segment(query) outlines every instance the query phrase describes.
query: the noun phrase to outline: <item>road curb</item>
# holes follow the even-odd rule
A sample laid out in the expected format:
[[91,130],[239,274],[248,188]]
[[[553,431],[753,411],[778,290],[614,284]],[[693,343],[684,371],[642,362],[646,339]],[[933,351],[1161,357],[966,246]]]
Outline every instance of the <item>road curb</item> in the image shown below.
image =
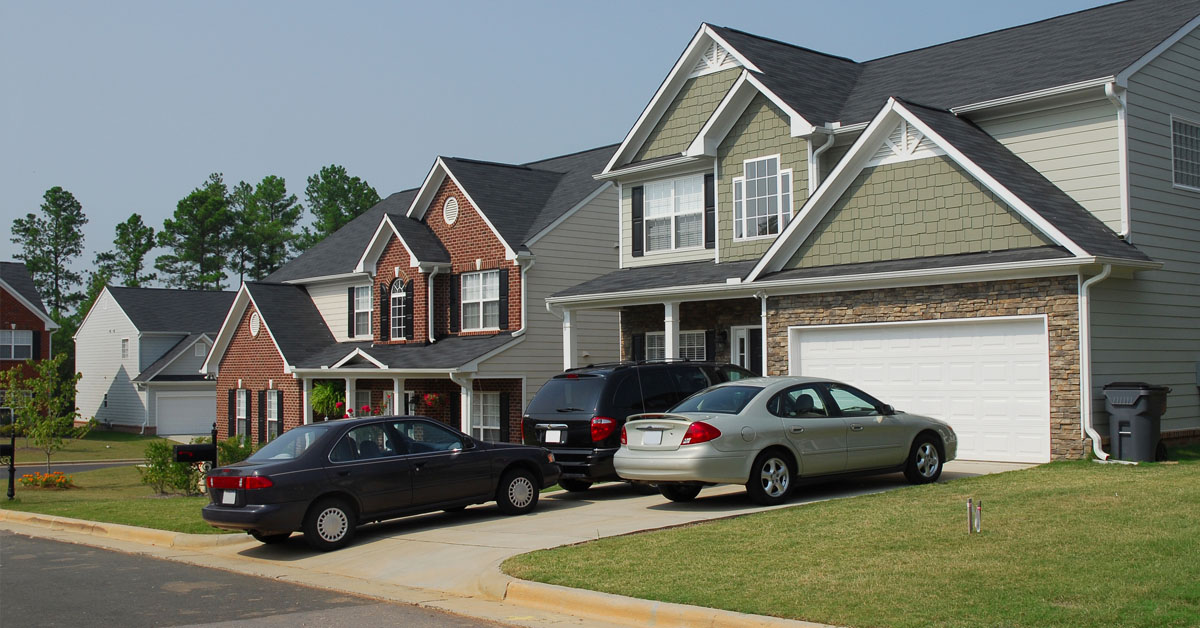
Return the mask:
[[834,628],[829,625],[680,604],[646,600],[611,594],[539,583],[510,578],[504,598],[505,602],[540,610],[635,626],[652,626],[656,628],[686,628],[701,626],[708,628]]
[[120,524],[99,522],[29,512],[0,509],[0,521],[9,521],[46,528],[52,530],[68,531],[100,537],[171,548],[192,548],[217,547],[248,542],[249,537],[238,534],[191,534],[152,529]]

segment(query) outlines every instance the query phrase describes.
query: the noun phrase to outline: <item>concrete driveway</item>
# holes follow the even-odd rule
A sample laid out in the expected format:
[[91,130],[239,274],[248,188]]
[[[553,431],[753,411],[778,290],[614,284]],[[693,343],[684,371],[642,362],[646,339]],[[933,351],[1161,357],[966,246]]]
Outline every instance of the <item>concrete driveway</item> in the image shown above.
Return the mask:
[[[309,571],[361,579],[378,584],[391,584],[467,596],[501,599],[508,579],[497,570],[503,560],[521,553],[605,537],[813,502],[884,491],[908,485],[901,474],[887,475],[801,487],[796,497],[784,506],[766,507],[752,505],[741,486],[721,486],[704,489],[695,501],[683,504],[673,503],[658,495],[640,496],[624,483],[599,485],[583,493],[554,492],[542,495],[538,508],[527,516],[503,517],[494,505],[475,506],[459,513],[434,513],[361,527],[353,544],[334,553],[312,552],[297,533],[286,544],[271,546],[249,543],[217,548],[212,551]],[[943,480],[1022,468],[1029,465],[959,462],[947,463]]]

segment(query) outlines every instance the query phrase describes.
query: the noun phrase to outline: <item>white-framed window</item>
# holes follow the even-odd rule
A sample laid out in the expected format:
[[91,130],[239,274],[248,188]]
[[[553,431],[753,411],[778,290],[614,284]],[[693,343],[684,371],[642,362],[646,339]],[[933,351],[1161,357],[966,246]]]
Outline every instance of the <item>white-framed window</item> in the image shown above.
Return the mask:
[[34,332],[30,330],[1,330],[0,335],[0,359],[13,359],[26,360],[32,358]]
[[1173,183],[1177,186],[1193,190],[1200,191],[1200,124],[1172,116]]
[[207,345],[203,342],[197,342],[194,346],[194,357],[205,357],[207,354]]
[[647,253],[679,249],[698,248],[703,246],[703,227],[704,193],[703,173],[679,178],[644,184],[643,190],[644,249]]
[[733,179],[734,213],[734,239],[750,239],[777,235],[792,217],[792,169],[780,169],[779,156],[770,156],[757,159],[744,161],[744,176]]
[[243,438],[249,438],[250,434],[249,417],[249,399],[250,391],[247,389],[238,389],[236,392],[236,409],[235,413],[236,421],[236,435]]
[[401,339],[405,339],[403,326],[404,320],[406,299],[407,295],[404,289],[404,281],[398,277],[392,284],[390,288],[390,338],[394,340]]
[[[355,398],[354,413],[355,416],[371,416],[371,390],[355,390],[354,400]],[[362,409],[366,407],[366,412]]]
[[267,440],[275,439],[279,434],[279,408],[280,390],[268,390],[266,393],[266,405]]
[[355,288],[354,309],[354,314],[355,318],[354,325],[355,337],[369,337],[372,335],[371,324],[371,286],[360,286]]
[[[701,330],[679,331],[679,339],[677,357],[681,359],[694,360],[707,360],[706,351],[705,332]],[[665,360],[665,332],[647,332],[645,341],[646,351],[646,360]]]
[[465,331],[487,329],[499,329],[499,270],[487,271],[465,274],[461,278],[461,328]]
[[120,346],[120,355],[121,359],[127,359],[129,356],[129,338],[122,338]]
[[490,442],[497,442],[500,438],[500,394],[496,392],[487,392],[473,391],[472,396],[471,423],[471,435],[478,439]]

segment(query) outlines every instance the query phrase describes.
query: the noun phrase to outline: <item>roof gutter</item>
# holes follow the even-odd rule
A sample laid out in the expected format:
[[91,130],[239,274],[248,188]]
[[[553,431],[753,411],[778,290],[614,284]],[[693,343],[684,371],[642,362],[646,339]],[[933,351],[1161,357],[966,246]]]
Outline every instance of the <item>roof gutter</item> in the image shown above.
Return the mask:
[[605,181],[614,180],[632,174],[656,170],[667,167],[687,164],[701,161],[705,159],[711,159],[711,157],[682,155],[680,157],[625,167],[615,171],[601,173],[593,175],[594,180]]
[[1090,320],[1090,287],[1108,278],[1112,271],[1112,264],[1105,264],[1101,273],[1084,282],[1080,273],[1078,304],[1080,379],[1081,428],[1092,440],[1093,452],[1103,462],[1110,457],[1102,448],[1101,437],[1092,424],[1092,384]]
[[1115,76],[1107,76],[1054,87],[968,104],[950,108],[950,112],[956,115],[1007,105],[1020,103],[1037,99],[1100,87],[1104,86],[1115,80]]

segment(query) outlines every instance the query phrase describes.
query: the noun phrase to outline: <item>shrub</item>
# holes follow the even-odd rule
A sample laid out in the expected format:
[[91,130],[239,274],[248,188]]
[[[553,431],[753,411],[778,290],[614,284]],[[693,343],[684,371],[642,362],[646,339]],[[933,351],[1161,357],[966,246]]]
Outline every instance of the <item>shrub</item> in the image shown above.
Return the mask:
[[246,438],[235,437],[218,442],[218,462],[219,466],[224,466],[245,460],[258,449],[257,445]]
[[326,417],[343,418],[345,400],[344,389],[340,386],[331,382],[322,382],[313,387],[310,401],[312,409],[317,413]]
[[200,494],[200,483],[203,478],[203,472],[195,465],[174,462],[173,442],[158,440],[148,444],[145,451],[146,464],[138,468],[142,482],[149,485],[159,494],[179,493],[190,496]]
[[74,488],[72,476],[63,474],[60,470],[52,473],[44,473],[38,472],[22,475],[19,479],[23,487],[34,488],[40,488],[63,489]]

